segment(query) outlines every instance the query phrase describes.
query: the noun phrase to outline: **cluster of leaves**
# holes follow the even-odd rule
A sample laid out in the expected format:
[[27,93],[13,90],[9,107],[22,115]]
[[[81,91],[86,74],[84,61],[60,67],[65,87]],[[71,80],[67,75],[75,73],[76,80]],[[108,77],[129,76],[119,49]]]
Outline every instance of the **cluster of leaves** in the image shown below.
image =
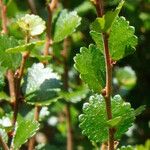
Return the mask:
[[[135,31],[134,27],[130,26],[128,21],[123,17],[119,17],[118,15],[123,5],[124,1],[121,1],[118,6],[115,10],[111,12],[107,12],[106,14],[101,17],[97,18],[91,25],[91,29],[90,33],[96,45],[90,44],[89,48],[83,47],[80,50],[80,54],[77,54],[75,58],[74,57],[75,63],[75,68],[79,71],[81,79],[85,82],[94,93],[100,94],[105,87],[106,83],[105,79],[106,79],[105,73],[106,67],[104,56],[104,49],[103,39],[104,33],[109,34],[108,43],[109,50],[111,59],[114,61],[117,61],[121,59],[134,52],[137,44],[137,37],[134,35]],[[108,121],[105,105],[105,101],[102,95],[94,95],[89,98],[89,103],[85,103],[83,106],[83,113],[79,117],[80,125],[83,134],[87,136],[92,141],[96,143],[102,143],[108,141],[108,130],[110,127],[116,129],[115,136],[115,140],[119,140],[121,136],[125,133],[135,120],[136,112],[131,108],[130,104],[123,101],[120,95],[116,95],[112,98],[111,102],[112,108],[112,119]],[[117,70],[116,75],[118,82],[126,87],[130,88],[135,85],[136,79],[135,74],[125,70],[128,70],[123,68]]]
[[[40,41],[34,38],[43,33],[46,28],[45,23],[43,19],[36,15],[32,15],[26,14],[25,16],[18,19],[16,25],[23,31],[22,34],[24,35],[25,39],[17,39],[13,36],[4,35],[0,35],[0,41],[1,45],[0,50],[1,56],[0,54],[1,75],[0,79],[1,93],[2,93],[1,100],[6,100],[5,95],[8,95],[4,91],[5,82],[4,81],[8,70],[12,70],[14,72],[19,68],[22,60],[22,56],[24,52],[29,52],[32,60],[37,59],[38,63],[34,63],[29,66],[25,71],[21,84],[22,93],[24,98],[24,102],[28,105],[39,106],[43,107],[49,105],[53,102],[55,102],[59,99],[64,99],[71,102],[79,101],[86,96],[87,92],[88,92],[86,87],[75,88],[71,93],[61,91],[62,85],[60,74],[54,72],[53,66],[51,65],[44,66],[41,62],[42,52],[38,53],[34,52],[43,45],[44,45],[45,41]],[[3,119],[1,124],[2,128],[1,133],[3,139],[7,144],[8,140],[7,133],[13,129],[14,128],[13,139],[11,143],[11,147],[15,150],[19,149],[21,146],[39,130],[39,123],[31,119],[23,119],[23,116],[17,117],[17,121],[15,124],[15,128],[10,122],[9,131],[5,129],[4,119],[8,123],[5,118],[7,114],[4,113]],[[60,12],[54,27],[54,33],[53,38],[54,44],[60,43],[66,38],[76,31],[76,28],[81,24],[81,18],[78,16],[76,11],[69,12],[65,9]],[[26,40],[26,38],[31,39],[30,42]],[[48,60],[45,56],[42,60]],[[10,117],[8,120],[12,118],[10,112]],[[29,111],[33,114],[32,110]]]
[[[107,12],[104,16],[97,18],[90,26],[90,34],[95,44],[90,44],[89,47],[82,47],[79,54],[76,55],[74,59],[76,69],[80,74],[81,79],[88,85],[82,84],[76,72],[73,68],[73,63],[72,59],[75,54],[74,49],[78,49],[81,45],[85,45],[84,40],[88,37],[85,32],[88,28],[89,23],[84,14],[91,12],[95,15],[95,9],[91,2],[85,1],[77,6],[75,1],[72,2],[71,7],[76,7],[74,11],[69,11],[60,4],[60,8],[57,9],[52,18],[52,47],[54,55],[59,58],[59,62],[63,62],[62,52],[63,46],[63,42],[67,37],[71,38],[71,45],[68,49],[68,56],[67,63],[69,70],[69,77],[68,81],[69,85],[68,91],[64,91],[63,86],[63,78],[60,77],[64,72],[63,68],[64,64],[60,64],[54,61],[51,56],[44,56],[43,51],[45,42],[44,38],[46,31],[46,23],[42,18],[36,15],[30,15],[20,11],[17,2],[8,0],[3,0],[3,2],[8,8],[9,23],[8,27],[9,31],[8,35],[0,34],[0,102],[2,105],[0,108],[0,133],[7,144],[8,142],[10,131],[14,131],[13,139],[10,146],[17,150],[40,130],[44,130],[44,127],[48,124],[56,128],[57,132],[53,138],[57,141],[52,144],[40,144],[35,148],[39,150],[46,149],[64,149],[66,134],[66,125],[64,121],[63,110],[66,103],[72,104],[70,110],[71,108],[72,123],[77,135],[80,133],[76,127],[78,124],[76,117],[81,111],[79,106],[82,99],[86,99],[89,98],[89,102],[83,104],[83,113],[79,117],[81,132],[88,137],[92,142],[101,143],[108,140],[108,130],[111,126],[116,129],[115,140],[119,140],[132,124],[134,121],[136,116],[142,112],[145,107],[141,107],[136,110],[133,109],[129,103],[125,102],[121,96],[117,94],[119,93],[124,96],[122,92],[131,90],[136,85],[136,76],[134,71],[129,67],[119,68],[117,67],[114,71],[114,79],[113,85],[117,90],[113,89],[116,95],[111,98],[113,119],[107,120],[104,97],[101,94],[101,90],[105,88],[106,80],[106,73],[104,53],[103,34],[104,32],[109,34],[109,48],[111,57],[113,61],[118,61],[134,52],[137,44],[137,38],[134,34],[135,30],[124,17],[119,17],[118,15],[125,1],[121,1],[118,6],[114,11]],[[18,115],[18,118],[14,128],[11,123],[13,111],[9,104],[10,104],[11,98],[8,91],[8,84],[6,80],[7,73],[10,69],[15,73],[20,67],[20,66],[24,52],[29,52],[30,54],[25,66],[23,77],[21,81],[21,93],[24,100],[21,104]],[[40,106],[41,108],[39,119],[41,125],[36,121],[34,121],[34,106]],[[79,150],[81,144],[86,149],[92,149],[91,145],[78,142],[79,143]],[[142,20],[147,18],[144,13],[139,16]],[[16,17],[17,12],[21,14],[18,19],[11,17]],[[43,65],[44,61],[48,61],[51,65]],[[41,16],[46,13],[42,11],[45,6],[40,10]],[[23,11],[26,6],[25,4],[22,8]],[[145,27],[148,27],[148,23],[146,23]],[[25,40],[29,38],[29,43]],[[83,17],[82,21],[79,15]],[[56,146],[56,144],[61,146]]]

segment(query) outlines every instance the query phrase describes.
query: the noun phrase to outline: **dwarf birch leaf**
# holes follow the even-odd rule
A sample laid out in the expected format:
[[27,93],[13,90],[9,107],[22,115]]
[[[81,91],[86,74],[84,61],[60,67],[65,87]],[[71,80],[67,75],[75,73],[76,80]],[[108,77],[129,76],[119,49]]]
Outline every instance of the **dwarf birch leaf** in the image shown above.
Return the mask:
[[[134,110],[132,109],[130,104],[126,102],[125,103],[119,95],[114,96],[111,101],[112,107],[112,109],[113,119],[108,121],[107,118],[105,103],[105,102],[104,98],[100,95],[95,95],[90,97],[89,103],[85,103],[83,106],[83,115],[82,113],[79,117],[80,125],[79,125],[82,130],[82,133],[87,136],[91,141],[98,142],[102,143],[108,140],[108,134],[109,122],[114,122],[111,120],[117,120],[117,124],[113,123],[109,123],[114,126],[115,126],[116,130],[115,137],[116,140],[120,138],[128,129],[132,124],[135,118]],[[120,117],[121,115],[121,119]]]
[[75,89],[76,90],[66,91],[68,92],[64,91],[60,92],[60,97],[64,98],[65,100],[69,102],[76,103],[80,101],[86,97],[89,91],[86,86],[81,86]]
[[112,59],[117,61],[117,60],[121,59],[126,56],[133,53],[135,51],[135,47],[137,44],[137,37],[134,35],[135,31],[134,27],[130,26],[128,21],[126,21],[124,17],[118,17],[114,23],[113,23],[110,34],[109,41],[109,47]]
[[122,0],[119,4],[117,8],[113,11],[109,11],[104,15],[103,16],[96,19],[91,25],[91,30],[93,30],[99,33],[102,32],[109,32],[109,30],[110,30],[113,23],[116,19],[118,15],[119,14],[122,7],[124,3],[124,0]]
[[28,139],[32,137],[37,131],[39,128],[39,123],[33,120],[24,120],[20,122],[17,123],[19,124],[16,124],[14,136],[12,143],[12,145],[14,149],[14,150],[18,150],[21,146],[22,144],[26,143]]
[[20,45],[16,47],[7,49],[6,52],[11,53],[16,53],[20,52],[29,51],[33,50],[35,47],[40,46],[43,44],[44,44],[45,41],[34,41],[36,42],[27,43],[29,44]]
[[63,10],[57,20],[54,33],[54,42],[59,42],[66,38],[66,37],[70,35],[74,32],[75,32],[76,28],[79,26],[81,22],[81,18],[78,16],[76,11],[68,12],[67,10]]
[[55,73],[53,72],[52,68],[48,67],[44,68],[44,65],[41,63],[37,63],[39,64],[32,64],[34,65],[30,68],[28,68],[28,71],[26,76],[25,77],[23,85],[23,91],[25,95],[25,99],[27,103],[41,105],[47,105],[54,101],[58,99],[58,92],[60,89],[60,85],[59,76]]
[[[135,31],[134,27],[130,26],[128,21],[126,21],[124,17],[118,17],[114,22],[112,25],[110,32],[109,41],[109,48],[110,54],[112,59],[116,61],[121,59],[135,52],[135,47],[137,44],[137,37],[134,35]],[[102,33],[100,33],[96,31],[91,31],[91,35],[93,39],[97,45],[101,50],[103,53],[104,49],[104,45],[101,43],[103,42]],[[125,33],[127,34],[124,34]]]
[[1,42],[0,49],[0,62],[1,66],[6,68],[8,69],[12,69],[14,70],[18,68],[20,64],[21,58],[22,58],[21,54],[18,53],[14,54],[10,54],[6,53],[6,49],[15,47],[19,45],[18,40],[17,41],[14,37],[10,37],[6,35],[0,35],[0,44]]
[[40,18],[39,16],[35,15],[31,14],[33,15],[26,14],[25,16],[19,19],[17,23],[18,23],[19,27],[24,31],[29,33],[29,35],[33,36],[40,35],[44,31],[46,27],[45,25],[45,21]]
[[92,44],[88,47],[90,48],[82,47],[80,50],[80,54],[77,54],[74,59],[75,63],[75,67],[79,72],[82,80],[88,85],[90,89],[94,90],[94,92],[96,92],[100,93],[103,88],[104,88],[105,84],[105,62],[103,54],[100,51],[95,45]]
[[91,30],[93,31],[90,31],[90,34],[92,38],[95,42],[97,46],[101,51],[103,54],[103,39],[101,33],[99,33],[95,31]]

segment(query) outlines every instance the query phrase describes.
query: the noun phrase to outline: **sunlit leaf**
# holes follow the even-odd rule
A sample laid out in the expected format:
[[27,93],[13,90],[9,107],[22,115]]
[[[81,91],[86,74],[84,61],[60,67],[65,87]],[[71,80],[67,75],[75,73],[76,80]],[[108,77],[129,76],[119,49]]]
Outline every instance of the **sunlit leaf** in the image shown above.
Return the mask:
[[[121,59],[135,52],[135,47],[137,44],[137,37],[133,34],[135,34],[135,30],[134,27],[130,26],[128,21],[123,17],[118,17],[114,22],[112,25],[110,32],[109,39],[108,39],[110,54],[112,59],[116,61]],[[102,52],[104,51],[104,44],[102,44],[103,40],[102,33],[94,31],[91,31],[91,35],[93,39]],[[127,34],[122,34],[125,33]]]
[[32,42],[27,44],[20,45],[16,47],[7,49],[6,52],[11,53],[16,53],[20,52],[29,51],[33,50],[36,46],[42,46],[40,45],[44,44],[45,41],[34,41],[36,42]]
[[17,123],[15,128],[14,135],[12,143],[12,146],[14,150],[18,150],[21,146],[22,144],[26,143],[28,139],[32,137],[37,131],[39,128],[39,123],[33,120],[22,120],[22,121]]
[[5,53],[6,49],[11,48],[13,48],[19,45],[18,40],[17,41],[14,37],[10,37],[6,35],[1,35],[0,38],[0,44],[1,42],[0,49],[0,62],[1,66],[2,66],[9,69],[15,69],[13,70],[17,69],[20,64],[22,56],[20,56],[22,55],[18,53],[14,54],[8,54],[6,51]]
[[68,12],[67,10],[63,10],[58,18],[55,26],[54,37],[54,42],[59,42],[66,38],[66,37],[70,35],[74,32],[75,32],[76,28],[80,25],[81,19],[77,14],[77,12],[76,11]]
[[93,30],[99,33],[100,32],[108,32],[111,28],[112,25],[116,19],[124,3],[124,0],[122,0],[119,4],[117,8],[116,7],[115,11],[109,11],[104,15],[103,16],[96,19],[91,25],[91,30]]
[[59,76],[55,73],[53,71],[51,67],[48,67],[44,68],[44,65],[41,63],[37,63],[39,64],[32,64],[34,65],[30,68],[28,68],[28,71],[26,76],[24,80],[23,89],[24,95],[25,93],[25,98],[26,102],[31,103],[29,104],[47,105],[58,99],[58,94],[57,94],[60,89],[60,85]]
[[20,29],[21,27],[23,31],[24,29],[24,31],[29,33],[29,35],[34,36],[41,34],[45,30],[46,26],[45,25],[45,21],[40,18],[39,16],[31,14],[32,15],[27,14],[26,15],[18,20],[18,22],[17,22],[20,27]]
[[[112,105],[112,111],[113,119],[108,121],[107,118],[105,102],[104,98],[100,95],[95,95],[90,97],[89,103],[85,103],[83,106],[83,115],[82,113],[79,117],[80,125],[81,130],[82,128],[82,133],[88,137],[91,141],[98,142],[104,142],[108,140],[108,128],[111,124],[113,127],[114,125],[116,129],[115,138],[116,140],[120,138],[128,129],[132,124],[135,118],[134,109],[132,109],[130,104],[126,102],[125,103],[119,95],[114,96],[111,101]],[[114,120],[117,120],[117,124],[114,123]],[[109,124],[110,121],[110,125],[107,124]]]
[[100,50],[96,46],[91,44],[89,47],[90,48],[82,47],[80,50],[80,54],[77,54],[75,58],[74,57],[75,64],[75,68],[79,71],[81,78],[84,82],[88,84],[89,88],[95,91],[96,92],[100,93],[103,88],[104,88],[105,84],[105,62],[104,57]]

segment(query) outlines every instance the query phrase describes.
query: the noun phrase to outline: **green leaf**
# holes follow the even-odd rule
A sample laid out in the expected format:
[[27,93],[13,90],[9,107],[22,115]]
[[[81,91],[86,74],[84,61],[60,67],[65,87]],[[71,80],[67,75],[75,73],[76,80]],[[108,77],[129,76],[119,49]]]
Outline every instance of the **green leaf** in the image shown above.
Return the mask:
[[[79,125],[82,130],[83,130],[82,133],[87,136],[88,136],[89,139],[94,142],[100,142],[100,143],[104,142],[108,140],[108,130],[109,124],[108,126],[109,121],[107,119],[106,109],[105,102],[104,98],[100,95],[95,95],[90,97],[89,103],[85,103],[83,106],[83,115],[82,113],[79,117],[80,125]],[[128,129],[132,124],[135,118],[134,111],[129,103],[123,101],[121,97],[118,95],[117,95],[113,97],[111,101],[112,107],[112,111],[113,119],[109,122],[111,122],[111,124],[115,125],[114,120],[117,120],[118,124],[116,124],[116,128],[115,139],[120,139],[120,138]],[[121,115],[121,119],[120,117]]]
[[75,10],[76,10],[78,14],[84,15],[86,13],[91,10],[94,11],[95,9],[91,2],[89,1],[84,1],[84,2],[80,4],[80,5],[75,8]]
[[107,121],[108,126],[110,127],[114,127],[118,126],[122,119],[122,117],[120,116],[117,117]]
[[53,71],[51,67],[48,67],[44,68],[44,65],[41,63],[37,63],[39,64],[32,64],[34,65],[30,68],[28,68],[28,71],[26,76],[24,80],[23,87],[23,92],[25,95],[25,99],[27,103],[41,105],[48,105],[54,101],[55,101],[59,98],[58,96],[58,92],[60,89],[60,85],[59,76],[55,73]]
[[97,46],[101,51],[103,54],[103,48],[104,50],[103,43],[103,39],[101,33],[99,33],[95,31],[91,30],[93,31],[90,31],[90,34],[92,38],[95,42]]
[[60,92],[60,97],[66,100],[67,101],[74,103],[76,103],[80,101],[85,98],[89,91],[87,88],[88,87],[82,86],[80,87],[77,88],[77,89],[66,92],[64,91]]
[[[114,22],[112,25],[109,37],[109,47],[111,58],[116,61],[121,59],[135,52],[135,47],[137,44],[137,37],[134,35],[135,31],[134,27],[130,26],[128,21],[126,21],[124,17],[118,17]],[[97,45],[101,50],[103,53],[104,49],[104,45],[102,44],[103,40],[102,34],[98,32],[94,31],[91,31],[91,35],[93,39]],[[125,33],[127,34],[122,34]]]
[[136,116],[140,115],[145,109],[146,107],[147,106],[143,105],[141,106],[136,109],[135,108],[134,114],[135,112],[135,116]]
[[121,87],[126,89],[129,90],[131,89],[135,86],[137,78],[135,72],[131,67],[127,66],[120,68],[116,68],[115,72],[115,76],[117,81],[120,87],[121,85]]
[[127,146],[121,146],[123,147],[116,149],[119,150],[137,150],[135,148],[129,145]]
[[1,91],[0,94],[0,101],[3,100],[9,101],[10,99],[10,97],[3,91]]
[[6,52],[11,53],[17,53],[26,51],[30,51],[34,49],[35,47],[43,45],[45,41],[34,41],[36,42],[27,43],[29,44],[20,45],[16,47],[7,49]]
[[93,30],[97,32],[109,32],[109,29],[110,31],[112,25],[116,19],[118,15],[119,14],[122,7],[125,1],[123,0],[119,3],[119,4],[117,8],[116,7],[115,11],[109,11],[104,15],[101,17],[96,19],[91,25],[91,30]]
[[137,44],[137,37],[134,35],[135,31],[134,27],[130,26],[128,21],[126,21],[124,17],[119,17],[121,18],[117,18],[117,20],[113,23],[110,34],[109,41],[109,47],[112,59],[114,60],[118,60],[126,56],[131,54],[135,51],[135,47]]
[[45,21],[40,18],[39,16],[31,14],[32,15],[26,14],[25,16],[19,19],[17,23],[18,23],[19,27],[24,31],[29,33],[30,36],[34,36],[39,35],[44,31],[46,27],[45,25]]
[[0,49],[0,62],[1,66],[6,67],[4,68],[16,70],[19,67],[21,60],[22,57],[21,54],[18,53],[14,54],[9,54],[5,52],[6,49],[15,47],[19,45],[18,40],[17,41],[14,37],[10,37],[6,35],[0,35],[0,44],[1,42]]
[[58,18],[55,26],[54,37],[54,42],[59,42],[61,41],[72,34],[80,24],[81,20],[82,19],[78,16],[76,11],[68,12],[67,10],[63,10]]
[[79,71],[81,78],[84,82],[88,84],[89,88],[95,91],[96,92],[100,93],[103,88],[104,88],[105,84],[105,62],[103,54],[100,51],[95,45],[92,44],[88,47],[90,48],[82,47],[80,50],[80,54],[77,54],[74,59],[75,63],[75,68]]
[[136,146],[136,150],[149,150],[150,148],[150,140],[148,139],[145,143],[145,145],[141,145],[141,144]]
[[21,146],[22,145],[27,142],[27,140],[33,136],[37,131],[39,128],[39,123],[33,120],[29,121],[31,120],[22,120],[22,121],[17,123],[15,128],[14,135],[13,139],[12,144],[14,150],[18,150]]
[[6,69],[0,66],[0,92],[2,90],[5,84],[5,77]]

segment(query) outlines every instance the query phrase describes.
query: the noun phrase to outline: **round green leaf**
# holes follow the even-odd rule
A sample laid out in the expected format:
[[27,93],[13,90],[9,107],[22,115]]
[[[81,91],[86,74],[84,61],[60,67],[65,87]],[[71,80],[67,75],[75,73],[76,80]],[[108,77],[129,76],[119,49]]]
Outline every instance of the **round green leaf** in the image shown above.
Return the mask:
[[77,54],[74,59],[75,63],[75,67],[79,72],[82,80],[86,83],[87,83],[90,89],[94,90],[94,92],[100,93],[101,91],[105,86],[105,62],[104,57],[100,50],[94,45],[92,44],[88,47],[90,48],[82,47],[80,50],[80,54]]
[[[83,106],[83,115],[82,113],[79,117],[80,125],[81,130],[82,128],[82,133],[87,136],[91,141],[98,142],[102,143],[108,140],[108,131],[109,127],[107,118],[105,102],[103,96],[99,95],[95,95],[90,97],[89,103],[85,103]],[[115,126],[116,130],[115,137],[116,140],[120,138],[128,129],[132,124],[135,118],[134,109],[132,109],[130,104],[126,102],[125,103],[119,95],[117,95],[113,97],[111,101],[112,107],[112,111],[113,119],[115,119],[119,120],[117,125],[116,123]],[[112,121],[111,119],[111,121],[109,120],[111,123]],[[121,115],[121,120],[120,118]]]
[[54,101],[56,101],[58,98],[58,92],[60,89],[60,85],[59,76],[55,73],[53,71],[51,67],[48,67],[44,68],[44,65],[41,63],[37,63],[39,64],[32,64],[34,65],[30,68],[28,68],[28,71],[26,76],[25,77],[23,85],[23,94],[24,92],[26,102],[27,102],[30,104],[44,105],[48,105]]
[[76,11],[68,12],[67,10],[63,10],[58,18],[57,22],[56,23],[54,34],[54,42],[59,42],[66,38],[68,36],[72,34],[80,24],[81,20],[82,19],[78,16]]
[[45,25],[45,21],[40,18],[39,16],[35,15],[31,14],[33,15],[26,14],[25,16],[18,20],[18,22],[17,22],[20,27],[20,29],[21,27],[23,31],[24,29],[24,31],[29,33],[29,35],[34,36],[41,34],[45,30],[46,26]]

